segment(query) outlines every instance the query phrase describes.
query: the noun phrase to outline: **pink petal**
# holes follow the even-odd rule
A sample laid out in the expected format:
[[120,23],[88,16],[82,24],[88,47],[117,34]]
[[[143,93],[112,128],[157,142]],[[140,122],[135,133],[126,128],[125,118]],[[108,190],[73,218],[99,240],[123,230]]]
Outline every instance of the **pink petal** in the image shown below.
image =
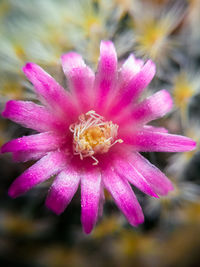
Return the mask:
[[80,179],[80,175],[78,171],[71,165],[69,164],[62,172],[58,174],[58,175],[55,179],[49,191],[46,201],[46,206],[57,214],[61,214],[66,208],[70,202],[77,190],[79,185]]
[[123,178],[128,180],[128,181],[139,189],[146,194],[158,198],[157,194],[155,193],[151,187],[151,186],[145,179],[137,170],[132,163],[128,162],[128,160],[127,158],[123,159],[120,157],[116,157],[114,161],[114,167],[117,173]]
[[22,174],[14,181],[10,187],[8,192],[9,196],[13,197],[14,198],[24,193],[30,189],[34,186],[46,180],[51,177],[51,176],[56,174],[63,169],[66,163],[66,158],[64,154],[60,152],[51,152],[45,156],[36,163],[33,165]]
[[152,131],[148,130],[144,130],[136,133],[132,135],[128,135],[123,137],[122,138],[125,144],[128,144],[133,146],[134,150],[145,152],[155,151],[158,152],[181,152],[194,150],[196,146],[196,142],[189,138],[184,136],[178,135],[169,134],[165,133]]
[[43,133],[26,136],[12,140],[2,146],[1,151],[3,153],[10,152],[25,151],[23,152],[30,151],[49,151],[57,149],[63,144],[63,139],[60,137],[55,135],[50,132],[47,132]]
[[24,101],[17,101],[11,100],[6,103],[6,105],[5,109],[2,113],[2,116],[22,125],[28,128],[30,128],[39,131],[39,132],[46,131],[59,128],[58,122],[56,120],[53,115],[49,113],[45,107],[41,106],[38,105],[32,102]]
[[171,110],[173,102],[171,97],[169,93],[165,90],[161,90],[143,101],[140,103],[125,115],[121,119],[120,125],[129,124],[129,126],[132,120],[133,122],[134,123],[145,124],[151,121],[163,116],[168,112]]
[[76,108],[71,96],[69,94],[66,90],[62,87],[47,73],[41,68],[37,65],[33,63],[27,63],[23,69],[24,73],[34,86],[36,91],[40,98],[41,102],[48,105],[52,110],[56,111],[63,113],[71,118],[72,116],[77,115]]
[[100,192],[101,190],[100,194],[99,205],[98,213],[98,217],[101,217],[103,214],[103,208],[105,200],[104,189],[103,183],[101,181],[101,187]]
[[160,195],[167,195],[169,191],[173,190],[173,186],[170,180],[155,166],[151,164],[148,160],[143,157],[138,153],[132,153],[128,155],[128,161],[132,163],[132,164],[139,173],[144,177],[151,187],[153,191]]
[[13,161],[18,162],[24,162],[32,160],[37,160],[45,156],[48,152],[44,151],[40,152],[32,151],[25,151],[27,152],[21,151],[16,151],[18,152],[13,152],[12,156],[13,160]]
[[163,127],[157,127],[149,125],[145,125],[144,127],[143,125],[143,129],[145,129],[145,131],[149,131],[148,130],[152,132],[152,131],[164,133],[168,133],[168,129],[167,129]]
[[69,52],[71,53],[64,54],[61,58],[62,62],[63,70],[68,79],[69,87],[72,92],[72,93],[77,100],[82,112],[85,112],[91,109],[90,106],[93,99],[93,95],[92,97],[93,92],[94,74],[92,70],[88,67],[87,67],[82,58],[80,55],[74,52]]
[[111,41],[101,41],[100,50],[100,56],[97,73],[95,81],[95,90],[96,96],[95,101],[96,107],[95,109],[98,113],[98,111],[102,111],[102,107],[103,109],[107,103],[108,96],[113,90],[116,84],[117,70],[117,57],[114,45]]
[[82,173],[81,182],[81,220],[83,227],[84,233],[89,234],[92,230],[93,228],[96,223],[98,216],[98,211],[100,202],[101,190],[101,175],[99,169],[94,167],[94,168],[90,167]]
[[133,54],[130,54],[130,55],[124,63],[121,68],[119,72],[119,88],[122,89],[138,72],[140,72],[141,69],[144,63],[142,60],[137,60]]
[[110,114],[114,116],[118,114],[134,100],[139,96],[152,80],[155,74],[156,68],[154,63],[150,60],[148,60],[145,65],[141,68],[140,72],[139,72],[134,76],[133,77],[126,86],[125,85],[122,92],[122,89],[120,93],[118,96],[117,103],[113,106],[112,106],[110,110]]
[[127,218],[130,224],[134,226],[136,226],[144,221],[144,218],[142,210],[131,187],[127,181],[121,178],[117,175],[113,169],[107,169],[107,170],[103,172],[103,180],[105,188],[110,192],[117,205]]

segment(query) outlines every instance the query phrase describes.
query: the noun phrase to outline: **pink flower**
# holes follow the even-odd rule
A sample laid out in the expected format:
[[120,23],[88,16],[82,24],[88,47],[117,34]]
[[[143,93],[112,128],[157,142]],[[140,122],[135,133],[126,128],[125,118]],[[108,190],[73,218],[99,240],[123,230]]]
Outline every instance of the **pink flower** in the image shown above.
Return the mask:
[[39,160],[14,181],[9,190],[10,197],[16,197],[24,193],[36,185],[55,175],[55,179],[49,191],[46,201],[46,206],[58,214],[62,213],[69,203],[81,184],[81,219],[84,231],[90,233],[97,220],[98,215],[102,210],[104,195],[103,189],[105,188],[109,191],[119,208],[124,214],[131,225],[136,226],[144,221],[142,210],[130,185],[132,184],[148,195],[155,197],[165,195],[174,188],[171,183],[163,173],[138,153],[142,151],[156,151],[179,152],[193,150],[195,146],[195,142],[187,137],[168,134],[166,129],[150,126],[145,124],[166,114],[172,108],[172,100],[168,92],[164,90],[158,92],[143,101],[138,101],[139,97],[155,75],[155,65],[150,59],[145,63],[131,55],[118,71],[116,53],[113,43],[109,41],[102,41],[100,47],[100,57],[96,76],[84,62],[81,56],[74,52],[66,53],[61,57],[63,70],[67,78],[70,91],[67,91],[56,82],[53,78],[37,65],[33,63],[27,63],[23,70],[25,74],[34,86],[36,92],[42,105],[27,101],[8,101],[2,115],[28,128],[32,128],[40,133],[15,139],[5,144],[1,149],[2,153],[7,152],[12,152],[14,160],[18,161]]

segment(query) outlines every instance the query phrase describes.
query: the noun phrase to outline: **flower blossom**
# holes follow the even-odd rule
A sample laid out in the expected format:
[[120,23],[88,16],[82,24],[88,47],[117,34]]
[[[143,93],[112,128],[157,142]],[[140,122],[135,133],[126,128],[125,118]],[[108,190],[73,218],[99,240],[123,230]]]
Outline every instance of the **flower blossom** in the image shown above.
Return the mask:
[[24,193],[36,185],[55,175],[55,178],[49,190],[45,205],[57,214],[62,213],[70,202],[80,185],[81,189],[81,219],[84,231],[90,233],[102,211],[104,196],[104,187],[110,193],[118,207],[123,213],[131,225],[136,226],[143,222],[144,218],[142,210],[132,189],[130,183],[146,194],[157,198],[168,193],[173,187],[171,183],[163,173],[144,158],[138,152],[155,151],[179,152],[194,150],[195,142],[191,139],[183,136],[168,134],[166,129],[152,126],[145,124],[166,114],[172,108],[172,100],[167,90],[162,90],[140,102],[139,97],[155,75],[155,65],[150,59],[146,63],[131,54],[121,67],[117,68],[117,57],[114,45],[111,41],[102,41],[100,47],[100,56],[96,75],[84,62],[81,56],[74,52],[65,53],[61,58],[63,70],[67,78],[69,91],[60,86],[53,78],[37,65],[33,63],[27,63],[23,69],[24,73],[33,85],[41,105],[28,101],[8,101],[2,116],[31,129],[38,130],[38,134],[26,136],[12,140],[2,146],[1,153],[11,152],[15,161],[39,160],[17,178],[9,188],[9,195],[14,198]]

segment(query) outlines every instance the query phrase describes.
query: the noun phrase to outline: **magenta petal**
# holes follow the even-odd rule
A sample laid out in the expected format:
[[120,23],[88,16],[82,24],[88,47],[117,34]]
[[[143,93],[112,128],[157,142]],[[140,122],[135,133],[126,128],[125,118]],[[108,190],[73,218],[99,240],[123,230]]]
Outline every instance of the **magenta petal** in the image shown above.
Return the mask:
[[26,101],[17,101],[11,100],[6,103],[6,105],[5,109],[2,113],[2,116],[22,125],[28,128],[30,128],[36,130],[40,132],[55,129],[58,127],[57,123],[53,115],[49,113],[45,107],[41,106],[38,105],[32,102]]
[[78,188],[80,180],[80,174],[73,166],[69,164],[63,171],[59,173],[57,177],[55,179],[49,191],[46,201],[46,206],[57,214],[61,214],[65,209],[68,205],[76,192]]
[[152,131],[164,133],[168,133],[168,129],[167,129],[163,127],[157,127],[149,125],[145,125],[144,127],[143,125],[143,129],[145,129],[145,131],[149,131],[148,130],[152,132]]
[[64,54],[61,59],[62,61],[63,70],[68,79],[69,87],[73,95],[77,100],[82,112],[88,111],[90,108],[91,103],[93,99],[93,91],[94,75],[93,71],[88,67],[87,67],[82,58],[80,55],[74,52],[69,52],[71,53]]
[[141,68],[140,72],[137,73],[121,91],[116,104],[110,109],[110,114],[114,116],[118,114],[126,107],[135,99],[139,96],[152,80],[155,74],[156,68],[154,63],[150,60],[148,60],[145,65]]
[[106,104],[108,100],[108,97],[114,88],[114,85],[116,85],[117,69],[117,57],[114,45],[111,41],[102,41],[100,47],[100,57],[96,76],[95,81],[95,88],[96,97],[95,102],[97,111],[102,111],[102,109]]
[[139,224],[143,223],[144,219],[143,213],[141,208],[131,187],[127,181],[127,180],[121,178],[117,175],[113,169],[107,169],[103,174],[103,180],[105,188],[110,192],[117,205],[127,218],[130,224],[134,226],[136,226]]
[[35,90],[39,96],[42,103],[47,104],[52,110],[61,112],[66,114],[72,116],[75,114],[77,114],[75,105],[71,97],[66,90],[55,81],[52,77],[36,64],[32,63],[27,63],[23,69],[24,72],[28,79],[31,81],[35,88]]
[[32,160],[37,160],[45,156],[48,152],[44,151],[40,152],[34,151],[16,151],[18,152],[13,152],[12,155],[13,161],[18,162],[24,162]]
[[10,196],[14,198],[24,193],[30,189],[34,186],[46,180],[51,177],[51,176],[56,174],[63,169],[66,163],[66,159],[64,154],[60,152],[50,152],[49,154],[45,156],[36,163],[33,165],[22,174],[14,181],[10,187],[8,192],[9,196]]
[[123,89],[123,87],[127,85],[127,84],[141,69],[144,63],[142,60],[137,60],[133,54],[130,54],[130,55],[124,63],[121,68],[119,72],[119,87],[122,91]]
[[103,183],[101,181],[101,189],[99,190],[101,190],[100,194],[99,207],[98,213],[98,217],[101,217],[103,213],[103,208],[105,200],[104,189]]
[[132,163],[128,162],[128,159],[116,158],[114,161],[114,166],[116,171],[119,175],[125,179],[126,179],[132,184],[142,191],[143,192],[151,196],[158,198],[157,194],[155,193],[151,187],[151,186],[145,179],[137,170]]
[[149,184],[153,190],[155,192],[160,195],[167,195],[169,191],[173,190],[173,186],[171,182],[157,167],[153,165],[146,159],[138,153],[132,153],[128,155],[128,161],[132,163],[132,164],[137,170],[146,180]]
[[131,145],[132,145],[135,150],[145,152],[155,151],[158,152],[181,152],[194,150],[196,146],[196,142],[189,138],[184,136],[178,135],[169,134],[165,133],[152,131],[148,130],[144,130],[136,133],[131,136],[131,135],[124,136],[123,139],[124,143]]
[[61,146],[61,145],[63,141],[60,137],[55,135],[50,132],[47,132],[43,133],[26,136],[12,140],[2,146],[1,151],[3,153],[9,152],[26,151],[49,151],[54,150]]
[[169,93],[165,90],[161,90],[143,101],[136,106],[132,111],[130,111],[128,115],[124,116],[121,120],[121,124],[130,124],[131,120],[135,123],[144,124],[163,116],[168,112],[171,110],[173,102],[171,97]]
[[90,167],[82,173],[81,182],[81,220],[83,227],[84,233],[89,234],[92,230],[97,220],[101,194],[101,175],[99,169],[94,167],[94,168]]

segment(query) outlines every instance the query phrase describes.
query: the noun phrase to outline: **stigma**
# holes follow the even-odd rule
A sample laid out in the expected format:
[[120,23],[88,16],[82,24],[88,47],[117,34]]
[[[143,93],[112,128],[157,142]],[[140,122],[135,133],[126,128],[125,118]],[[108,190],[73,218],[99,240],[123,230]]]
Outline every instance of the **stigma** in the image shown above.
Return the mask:
[[73,134],[73,151],[74,155],[79,155],[81,160],[87,157],[91,157],[94,161],[93,165],[97,165],[99,162],[95,156],[96,154],[100,154],[107,153],[111,147],[117,143],[121,143],[124,141],[121,139],[117,139],[118,131],[119,126],[111,121],[105,121],[104,117],[101,116],[92,110],[86,113],[79,116],[79,120],[75,123],[70,125],[69,129]]

